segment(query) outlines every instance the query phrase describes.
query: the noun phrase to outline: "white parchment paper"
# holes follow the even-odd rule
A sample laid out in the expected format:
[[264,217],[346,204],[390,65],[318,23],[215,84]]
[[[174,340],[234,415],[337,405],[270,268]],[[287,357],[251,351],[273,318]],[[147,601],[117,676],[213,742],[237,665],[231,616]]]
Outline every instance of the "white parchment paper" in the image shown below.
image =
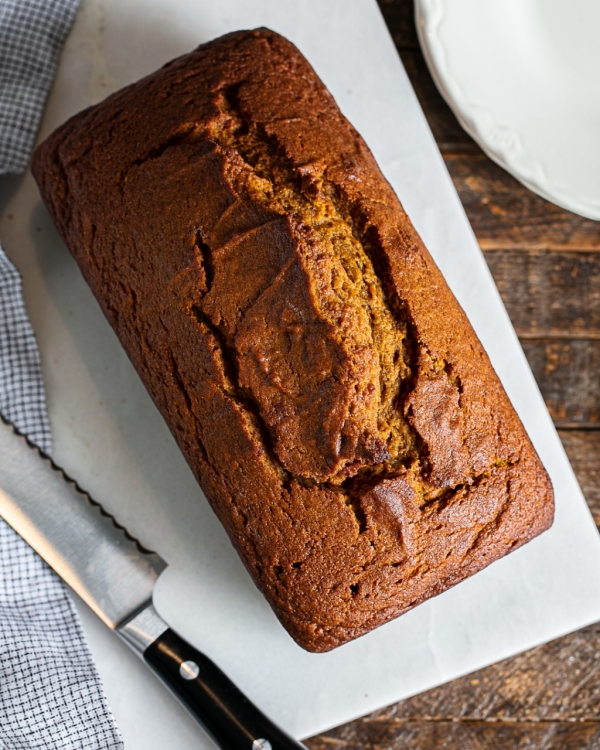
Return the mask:
[[[154,602],[162,615],[186,638],[213,657],[263,709],[298,737],[308,736],[600,619],[600,541],[589,513],[452,184],[374,0],[85,0],[65,50],[43,125],[41,138],[72,114],[203,42],[228,31],[266,25],[287,36],[302,50],[336,98],[343,111],[364,136],[473,323],[552,477],[556,493],[556,520],[552,530],[453,589],[363,638],[324,655],[307,654],[293,643],[258,593],[208,506],[173,441],[51,223],[31,177],[6,182],[0,195],[1,235],[5,246],[24,274],[26,299],[41,348],[58,461],[147,545],[155,549],[172,564],[159,582]],[[208,747],[209,741],[148,671],[81,605],[82,616],[111,704],[130,750],[189,750]]]

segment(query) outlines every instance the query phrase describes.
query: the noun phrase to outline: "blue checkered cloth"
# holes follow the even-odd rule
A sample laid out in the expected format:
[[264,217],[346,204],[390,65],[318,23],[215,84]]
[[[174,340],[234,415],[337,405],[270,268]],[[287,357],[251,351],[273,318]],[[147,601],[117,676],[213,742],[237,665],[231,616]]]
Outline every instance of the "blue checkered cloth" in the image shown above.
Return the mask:
[[[123,750],[123,744],[113,719],[72,602],[62,581],[6,523],[0,519],[0,750]],[[73,22],[80,0],[0,0],[0,174],[23,172],[28,165],[45,100],[51,86],[61,48]],[[38,350],[23,302],[21,277],[0,246],[0,412],[44,451],[51,454],[51,436]]]

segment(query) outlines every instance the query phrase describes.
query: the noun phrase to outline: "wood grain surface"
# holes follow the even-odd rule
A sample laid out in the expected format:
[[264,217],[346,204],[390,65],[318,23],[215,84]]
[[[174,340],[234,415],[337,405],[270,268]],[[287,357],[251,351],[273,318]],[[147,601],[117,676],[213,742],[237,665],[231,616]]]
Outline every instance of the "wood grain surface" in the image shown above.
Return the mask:
[[[600,527],[600,307],[600,224],[570,213],[533,194],[490,160],[463,130],[433,84],[417,41],[412,0],[377,0],[475,232],[594,517]],[[344,749],[407,750],[600,750],[600,623],[404,701],[306,741],[311,750]]]

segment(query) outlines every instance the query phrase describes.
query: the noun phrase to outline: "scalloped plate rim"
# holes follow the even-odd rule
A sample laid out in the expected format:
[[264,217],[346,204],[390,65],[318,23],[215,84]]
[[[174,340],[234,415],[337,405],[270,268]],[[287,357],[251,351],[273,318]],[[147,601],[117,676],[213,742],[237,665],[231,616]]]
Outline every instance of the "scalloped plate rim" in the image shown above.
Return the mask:
[[[477,112],[493,121],[493,117],[482,108],[469,105],[461,91],[459,83],[450,74],[443,64],[444,49],[441,40],[435,34],[435,29],[441,18],[435,19],[436,11],[443,13],[442,5],[439,0],[415,0],[415,18],[418,39],[427,65],[438,90],[462,126],[489,158],[502,167],[526,187],[547,200],[567,210],[592,220],[600,221],[600,198],[596,204],[574,198],[570,195],[565,195],[559,188],[528,176],[515,164],[513,159],[493,146],[488,135],[476,117]],[[535,171],[544,173],[543,164],[530,158],[529,161]],[[499,127],[496,132],[506,132],[518,141],[518,133]]]

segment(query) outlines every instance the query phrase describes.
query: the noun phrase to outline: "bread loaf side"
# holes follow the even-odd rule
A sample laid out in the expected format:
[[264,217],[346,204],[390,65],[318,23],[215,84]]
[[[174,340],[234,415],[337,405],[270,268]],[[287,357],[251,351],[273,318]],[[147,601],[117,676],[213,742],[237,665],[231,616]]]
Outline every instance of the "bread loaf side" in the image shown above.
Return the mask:
[[32,171],[57,226],[253,578],[295,640],[310,651],[325,651],[366,632],[469,576],[546,529],[553,520],[553,496],[549,480],[488,359],[465,316],[367,148],[297,48],[280,36],[266,29],[230,34],[203,46],[69,120],[36,150]]

